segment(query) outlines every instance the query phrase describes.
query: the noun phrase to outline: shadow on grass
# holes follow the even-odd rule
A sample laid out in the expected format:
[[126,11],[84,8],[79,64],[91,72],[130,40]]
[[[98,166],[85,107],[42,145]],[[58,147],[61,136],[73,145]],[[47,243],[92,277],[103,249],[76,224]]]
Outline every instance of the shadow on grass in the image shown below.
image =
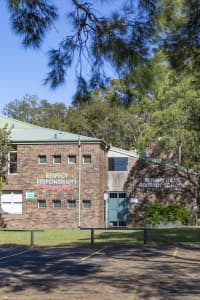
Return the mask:
[[108,230],[110,231],[100,232],[96,231],[95,234],[95,243],[102,244],[106,244],[113,245],[111,244],[120,245],[142,245],[144,242],[144,235],[143,231],[133,231],[129,232],[125,231],[112,231]]
[[200,228],[188,228],[183,228],[157,229],[149,230],[148,233],[148,241],[149,243],[158,244],[169,244],[196,243],[200,243]]
[[[168,228],[166,229],[151,229],[147,231],[147,240],[148,244],[166,244],[170,245],[189,243],[200,243],[200,228]],[[95,243],[103,243],[125,245],[140,245],[144,244],[144,231],[109,231],[101,232],[95,231]]]

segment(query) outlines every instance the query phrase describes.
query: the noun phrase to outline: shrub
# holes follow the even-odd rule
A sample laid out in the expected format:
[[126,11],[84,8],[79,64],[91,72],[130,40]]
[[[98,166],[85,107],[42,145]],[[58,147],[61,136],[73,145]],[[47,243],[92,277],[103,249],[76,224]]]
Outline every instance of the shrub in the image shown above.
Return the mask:
[[186,225],[189,223],[190,217],[190,213],[188,209],[184,207],[177,205],[170,205],[164,206],[156,204],[152,204],[148,209],[144,217],[144,223],[146,224],[150,224],[154,225],[164,221],[177,222],[181,222],[181,223]]

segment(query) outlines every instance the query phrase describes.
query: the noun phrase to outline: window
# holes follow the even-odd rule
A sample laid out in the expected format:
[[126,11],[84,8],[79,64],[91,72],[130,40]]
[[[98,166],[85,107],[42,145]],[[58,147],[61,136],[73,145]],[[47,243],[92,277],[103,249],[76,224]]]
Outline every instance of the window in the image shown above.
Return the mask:
[[1,209],[4,213],[11,214],[22,214],[22,192],[20,191],[3,191],[0,198],[1,205]]
[[90,164],[91,162],[91,155],[84,155],[83,158],[83,163],[86,164]]
[[67,207],[70,208],[75,208],[76,206],[76,201],[74,200],[67,200]]
[[83,200],[82,203],[82,207],[87,209],[91,208],[91,201],[89,200]]
[[16,174],[17,172],[17,151],[10,151],[8,157],[8,174]]
[[113,193],[115,192],[109,194],[110,199],[111,198],[118,198],[118,193]]
[[52,202],[53,204],[53,208],[61,208],[61,200],[53,200]]
[[126,227],[127,226],[127,222],[125,221],[110,221],[109,224],[111,227]]
[[127,171],[128,169],[128,158],[126,157],[109,157],[108,165],[109,169],[109,171]]
[[74,155],[69,155],[68,158],[68,163],[71,164],[75,164],[76,162],[76,156]]
[[46,200],[39,200],[37,201],[38,207],[39,208],[46,208]]
[[127,197],[127,193],[126,192],[122,192],[120,193],[119,194],[119,198],[126,198]]
[[46,155],[40,155],[39,154],[38,159],[39,164],[45,164],[47,161]]
[[53,155],[53,163],[56,164],[60,164],[61,162],[61,155]]
[[125,192],[118,192],[120,193],[114,192],[110,192],[109,194],[109,198],[120,198],[125,199],[127,197],[127,193]]

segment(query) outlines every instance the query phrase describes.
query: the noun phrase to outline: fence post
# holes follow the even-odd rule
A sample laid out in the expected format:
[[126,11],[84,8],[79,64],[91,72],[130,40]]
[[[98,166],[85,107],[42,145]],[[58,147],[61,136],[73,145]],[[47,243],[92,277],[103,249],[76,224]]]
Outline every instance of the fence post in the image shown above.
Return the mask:
[[29,232],[31,233],[30,238],[30,246],[33,247],[34,247],[34,231],[32,230]]
[[95,229],[91,228],[91,245],[94,245],[94,230]]
[[148,240],[147,232],[147,228],[144,228],[144,244],[147,244]]

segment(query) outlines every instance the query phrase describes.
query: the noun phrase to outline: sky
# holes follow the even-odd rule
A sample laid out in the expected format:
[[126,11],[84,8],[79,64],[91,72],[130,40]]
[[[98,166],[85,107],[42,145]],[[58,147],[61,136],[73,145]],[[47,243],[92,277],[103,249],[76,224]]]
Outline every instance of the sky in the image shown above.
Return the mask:
[[56,48],[57,43],[66,33],[66,29],[67,27],[64,21],[66,16],[66,10],[70,10],[70,1],[62,0],[58,0],[60,17],[56,23],[53,31],[48,33],[42,45],[41,49],[37,50],[29,49],[24,49],[20,42],[20,38],[12,31],[6,6],[5,5],[6,0],[0,0],[0,29],[1,27],[0,36],[1,43],[0,50],[0,114],[2,114],[2,110],[8,102],[18,99],[21,100],[26,94],[33,95],[37,95],[40,100],[45,99],[52,103],[59,102],[63,102],[67,105],[71,104],[72,97],[75,92],[76,85],[75,78],[72,71],[68,76],[65,85],[54,90],[50,89],[50,87],[42,85],[48,71],[47,63],[48,65],[47,53],[50,48]]
[[[44,85],[43,82],[49,70],[48,67],[48,59],[47,54],[50,49],[56,47],[63,37],[70,34],[70,24],[66,22],[67,14],[72,10],[72,5],[70,0],[60,0],[55,2],[58,9],[59,18],[56,22],[53,29],[47,33],[40,49],[25,49],[22,45],[19,37],[12,31],[6,4],[7,0],[0,0],[0,39],[1,43],[0,50],[0,114],[2,114],[2,109],[10,102],[16,100],[14,99],[22,100],[25,95],[36,95],[39,100],[45,99],[52,103],[59,102],[63,102],[68,106],[70,105],[76,90],[76,85],[75,70],[72,68],[68,73],[65,84],[53,91],[48,85]],[[108,15],[113,9],[118,9],[123,1],[121,0],[102,0],[94,4],[100,14]],[[116,75],[113,71],[110,66],[106,66],[106,71],[112,77]]]

